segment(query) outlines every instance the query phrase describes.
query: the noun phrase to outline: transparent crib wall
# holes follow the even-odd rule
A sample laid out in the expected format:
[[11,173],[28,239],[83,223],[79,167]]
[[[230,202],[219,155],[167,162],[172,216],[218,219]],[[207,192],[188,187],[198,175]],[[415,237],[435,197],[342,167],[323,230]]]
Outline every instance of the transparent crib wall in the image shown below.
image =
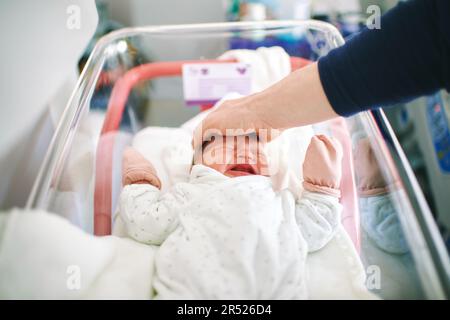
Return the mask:
[[[367,112],[350,118],[347,121],[351,133],[358,199],[360,214],[361,248],[361,257],[364,264],[374,272],[380,272],[382,285],[372,290],[384,298],[405,298],[418,299],[426,297],[433,298],[445,298],[448,281],[438,265],[445,265],[448,257],[442,251],[437,256],[432,252],[439,251],[442,242],[439,236],[430,241],[425,238],[424,230],[431,230],[437,235],[434,222],[430,221],[424,224],[416,218],[430,214],[426,203],[412,203],[423,197],[421,190],[414,187],[415,176],[401,173],[410,170],[407,160],[398,157],[401,152],[391,131],[387,131],[389,124],[380,110],[372,113]],[[377,125],[376,118],[382,126]]]

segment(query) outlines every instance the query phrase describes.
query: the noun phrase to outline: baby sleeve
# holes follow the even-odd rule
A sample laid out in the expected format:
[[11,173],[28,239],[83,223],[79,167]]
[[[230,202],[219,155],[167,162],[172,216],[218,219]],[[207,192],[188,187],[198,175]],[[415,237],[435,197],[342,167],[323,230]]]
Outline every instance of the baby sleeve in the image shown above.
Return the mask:
[[129,236],[137,241],[148,244],[159,245],[174,231],[178,223],[177,204],[180,200],[176,194],[168,193],[162,194],[159,189],[149,184],[133,184],[125,186],[121,194],[119,204],[120,215],[125,225],[126,232]]
[[321,249],[331,240],[335,233],[340,222],[342,207],[337,197],[314,192],[310,192],[305,190],[301,198],[297,200],[295,212],[296,220],[301,233],[308,245],[308,251],[313,252]]

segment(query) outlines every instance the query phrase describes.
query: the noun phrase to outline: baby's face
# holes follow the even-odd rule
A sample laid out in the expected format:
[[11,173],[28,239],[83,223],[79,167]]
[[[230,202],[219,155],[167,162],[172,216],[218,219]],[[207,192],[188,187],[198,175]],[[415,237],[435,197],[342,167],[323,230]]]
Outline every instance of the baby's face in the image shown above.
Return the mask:
[[267,160],[264,151],[264,144],[258,140],[256,135],[233,137],[213,137],[211,141],[207,141],[203,143],[201,156],[196,156],[194,163],[204,165],[214,169],[229,177],[235,177],[251,175],[267,175]]

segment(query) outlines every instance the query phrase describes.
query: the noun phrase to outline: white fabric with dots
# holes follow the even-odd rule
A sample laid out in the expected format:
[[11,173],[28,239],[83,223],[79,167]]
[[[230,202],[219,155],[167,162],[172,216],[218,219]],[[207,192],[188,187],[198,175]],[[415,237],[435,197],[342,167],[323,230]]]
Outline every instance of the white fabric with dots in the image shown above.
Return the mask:
[[159,299],[307,299],[306,260],[308,252],[319,250],[331,240],[339,225],[341,206],[335,197],[306,192],[297,201],[291,191],[274,192],[270,178],[260,176],[229,178],[210,168],[197,164],[192,170],[189,182],[176,184],[169,192],[162,193],[155,187],[148,185],[131,185],[124,188],[120,201],[120,216],[127,234],[139,242],[160,246],[155,258],[156,273],[153,286]]

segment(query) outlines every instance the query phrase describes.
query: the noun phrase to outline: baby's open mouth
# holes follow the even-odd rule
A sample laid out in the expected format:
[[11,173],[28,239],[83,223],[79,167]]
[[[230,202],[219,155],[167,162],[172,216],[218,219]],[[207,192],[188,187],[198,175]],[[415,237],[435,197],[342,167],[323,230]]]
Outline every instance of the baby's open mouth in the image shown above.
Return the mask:
[[258,174],[254,167],[252,165],[248,164],[237,164],[232,166],[226,171],[226,173],[227,175],[236,177],[237,176],[254,175]]

